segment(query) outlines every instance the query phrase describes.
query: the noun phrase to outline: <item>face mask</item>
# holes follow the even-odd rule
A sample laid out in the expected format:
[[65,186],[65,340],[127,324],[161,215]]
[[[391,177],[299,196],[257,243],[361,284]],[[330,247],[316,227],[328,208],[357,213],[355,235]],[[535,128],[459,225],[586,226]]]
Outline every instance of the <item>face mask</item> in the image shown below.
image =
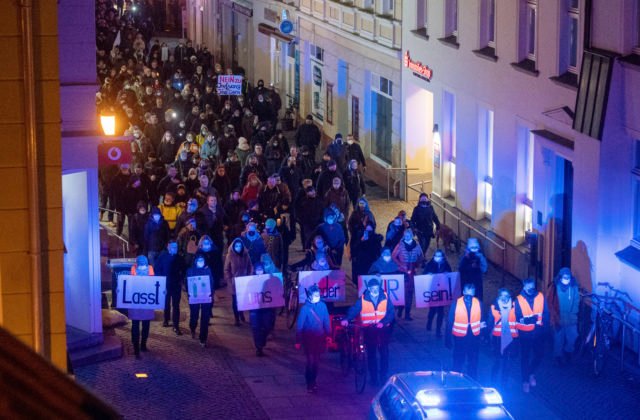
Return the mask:
[[160,221],[161,216],[156,214],[156,215],[153,216],[153,218],[156,223]]
[[370,295],[373,299],[377,299],[379,296],[379,291],[375,291],[375,292],[370,291]]
[[170,255],[177,255],[177,246],[172,246],[168,248],[168,251]]
[[561,279],[561,283],[566,286],[570,284],[571,283],[571,279],[570,277],[566,278],[568,277],[562,277]]
[[420,206],[425,207],[426,207],[428,203],[425,201],[420,201]]
[[256,276],[257,275],[261,275],[264,274],[264,270],[261,270],[259,269],[255,271]]
[[322,242],[317,242],[316,244],[316,248],[319,249],[323,249],[324,247],[324,243]]
[[146,265],[139,265],[137,268],[137,272],[147,272],[148,268],[148,266]]
[[140,133],[134,133],[134,138],[139,139],[140,137]]
[[242,246],[240,245],[238,246],[234,246],[234,248],[233,248],[236,253],[241,253],[242,251]]
[[405,236],[404,238],[404,242],[408,244],[412,242],[414,240],[412,239],[414,238],[410,237]]
[[207,243],[204,243],[202,247],[203,251],[207,252],[211,250],[211,244]]
[[396,219],[395,221],[394,219],[394,225],[397,226],[401,226],[402,222],[400,220]]
[[185,123],[184,122],[180,122],[179,124],[180,128],[184,128],[185,127]]
[[252,237],[256,235],[256,232],[254,231],[250,231],[246,234],[251,237]]
[[355,142],[352,140],[347,140],[347,142],[350,146],[351,145]]
[[465,294],[464,297],[464,301],[467,303],[471,302],[473,297],[474,296]]
[[437,263],[441,263],[443,260],[443,258],[441,257],[434,257],[434,261]]
[[512,303],[511,298],[500,298],[498,301],[501,308],[503,309],[507,309],[511,307],[512,305]]
[[311,298],[310,302],[313,304],[315,304],[319,302],[320,301],[320,297],[319,295],[315,295]]
[[335,218],[329,218],[326,220],[327,224],[331,225],[335,223]]
[[385,262],[390,262],[392,258],[390,257],[392,256],[384,256],[382,257]]
[[534,296],[536,293],[536,289],[534,288],[530,288],[532,289],[528,289],[524,290],[526,295],[530,296]]
[[198,260],[196,264],[196,265],[198,268],[202,268],[206,265],[205,264],[203,260]]
[[477,253],[479,252],[479,248],[475,247],[473,247],[468,250],[471,250],[469,251],[473,253]]

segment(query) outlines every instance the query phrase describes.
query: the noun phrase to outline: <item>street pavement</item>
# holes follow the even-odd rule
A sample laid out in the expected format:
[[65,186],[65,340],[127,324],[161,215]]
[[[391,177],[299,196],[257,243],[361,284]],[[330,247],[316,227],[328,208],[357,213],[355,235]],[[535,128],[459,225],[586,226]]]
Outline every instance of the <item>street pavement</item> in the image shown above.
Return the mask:
[[[163,328],[160,322],[152,322],[149,350],[139,361],[133,357],[129,326],[114,329],[125,345],[125,355],[122,359],[76,369],[77,380],[111,404],[127,418],[179,419],[183,418],[282,419],[355,419],[366,417],[371,399],[378,390],[368,384],[363,394],[356,394],[353,373],[345,378],[340,371],[338,353],[324,353],[318,379],[319,391],[315,394],[308,394],[304,383],[304,354],[294,349],[294,332],[286,328],[284,316],[278,316],[275,330],[265,349],[266,357],[256,357],[249,325],[234,326],[230,297],[224,289],[217,292],[207,349],[201,348],[196,340],[191,339],[186,323],[182,324],[184,335],[177,338],[170,328]],[[519,377],[519,359],[512,363],[508,385],[500,389],[507,407],[516,419],[627,419],[640,417],[640,388],[625,381],[617,366],[610,364],[610,369],[598,378],[591,377],[587,358],[575,361],[570,367],[558,368],[551,363],[551,356],[549,351],[538,373],[538,384],[529,395],[522,392]],[[450,369],[452,353],[444,347],[443,340],[425,330],[427,310],[413,309],[413,321],[399,320],[395,327],[390,347],[390,373],[423,370]],[[395,201],[386,202],[381,191],[372,188],[369,197],[381,231],[401,207],[409,211],[414,204]],[[519,291],[519,281],[491,267],[485,279],[485,295],[488,301],[494,298],[499,287],[507,287],[514,292]],[[480,355],[478,380],[484,385],[490,386],[491,359],[487,348],[483,348]],[[296,243],[292,247],[291,262],[301,257],[300,246]],[[347,288],[348,303],[356,299],[356,288],[349,284]],[[458,256],[450,253],[448,257],[453,266],[457,266]],[[182,312],[188,313],[185,294],[182,301]],[[350,263],[345,258],[344,271],[350,274]],[[147,373],[147,378],[136,378],[134,373]]]

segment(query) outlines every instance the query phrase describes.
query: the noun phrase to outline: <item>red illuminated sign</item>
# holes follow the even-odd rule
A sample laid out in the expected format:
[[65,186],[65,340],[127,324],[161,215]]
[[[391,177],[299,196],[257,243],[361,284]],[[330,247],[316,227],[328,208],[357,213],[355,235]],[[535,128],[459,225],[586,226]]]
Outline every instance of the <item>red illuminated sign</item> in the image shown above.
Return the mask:
[[433,70],[429,67],[418,61],[412,61],[409,51],[406,51],[404,55],[403,60],[404,66],[413,71],[416,75],[429,81],[431,80],[433,74]]

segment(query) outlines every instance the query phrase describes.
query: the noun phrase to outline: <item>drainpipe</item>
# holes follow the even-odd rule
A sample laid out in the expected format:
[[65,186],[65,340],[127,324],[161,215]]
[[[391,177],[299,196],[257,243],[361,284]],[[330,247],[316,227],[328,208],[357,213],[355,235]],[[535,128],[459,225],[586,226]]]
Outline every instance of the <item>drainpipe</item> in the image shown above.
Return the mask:
[[32,17],[33,13],[33,0],[20,0],[20,7],[21,17],[23,76],[25,105],[24,110],[24,118],[27,148],[27,170],[29,229],[29,254],[31,275],[33,336],[33,350],[44,357],[44,330],[43,307],[42,267],[40,224],[40,209],[38,155],[36,123],[35,75],[34,66],[33,29]]

